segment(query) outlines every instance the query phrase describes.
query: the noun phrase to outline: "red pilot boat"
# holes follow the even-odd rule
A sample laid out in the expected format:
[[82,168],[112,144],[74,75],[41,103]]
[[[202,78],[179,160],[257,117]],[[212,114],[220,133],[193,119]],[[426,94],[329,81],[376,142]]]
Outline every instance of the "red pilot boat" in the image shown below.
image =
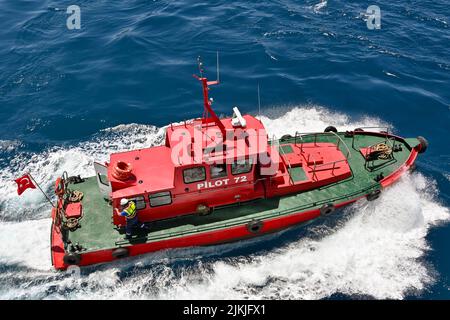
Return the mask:
[[[282,229],[332,215],[336,209],[362,198],[372,201],[378,198],[383,189],[399,179],[401,175],[413,166],[418,154],[426,151],[427,143],[423,137],[403,138],[388,132],[364,128],[340,132],[330,125],[323,132],[286,135],[278,139],[269,139],[262,122],[251,115],[241,115],[236,107],[232,118],[219,118],[212,109],[212,99],[208,98],[209,86],[219,83],[205,79],[200,63],[200,76],[196,76],[203,86],[204,113],[202,118],[167,126],[164,145],[111,154],[109,163],[94,163],[96,175],[91,177],[69,177],[65,172],[56,182],[57,206],[52,210],[51,249],[52,263],[56,269],[65,269],[71,265],[83,266],[107,262],[169,248],[212,245],[240,240],[278,231]],[[124,238],[125,218],[114,213],[123,198],[135,201],[139,220],[148,227],[136,230],[131,239]]]

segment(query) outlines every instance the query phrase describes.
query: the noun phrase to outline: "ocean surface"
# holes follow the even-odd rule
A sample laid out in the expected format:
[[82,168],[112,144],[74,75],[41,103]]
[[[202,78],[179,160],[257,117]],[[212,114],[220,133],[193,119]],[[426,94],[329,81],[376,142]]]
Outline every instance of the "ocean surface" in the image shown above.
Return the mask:
[[[138,0],[118,1],[96,0],[48,1],[0,0],[0,299],[210,299],[450,299],[450,28],[450,7],[447,0],[423,1],[328,1],[312,0],[236,1]],[[201,86],[191,75],[197,72],[196,58],[202,56],[208,77],[215,79],[216,51],[220,54],[221,84],[211,89],[215,110],[222,115],[230,115],[235,105],[244,113],[259,114],[271,135],[279,136],[297,131],[322,131],[328,124],[343,130],[364,126],[388,126],[391,131],[406,136],[425,136],[430,143],[429,150],[418,159],[418,168],[389,189],[375,202],[362,201],[341,210],[335,218],[253,240],[212,247],[169,250],[111,264],[84,268],[76,282],[73,274],[55,271],[51,268],[49,243],[50,208],[38,190],[28,190],[19,198],[13,180],[29,170],[50,195],[55,178],[65,170],[71,175],[91,176],[93,160],[106,161],[111,152],[161,144],[166,124],[202,116]],[[81,8],[81,30],[69,30],[66,25],[68,6],[76,4]],[[381,8],[381,29],[368,29],[366,9],[373,3]],[[257,86],[261,89],[261,111],[258,110]]]

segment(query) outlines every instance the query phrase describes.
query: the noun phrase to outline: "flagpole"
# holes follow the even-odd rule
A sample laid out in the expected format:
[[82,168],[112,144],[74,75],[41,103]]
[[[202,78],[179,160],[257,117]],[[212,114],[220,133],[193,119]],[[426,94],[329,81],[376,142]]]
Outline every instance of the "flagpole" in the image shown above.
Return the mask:
[[51,204],[53,208],[57,208],[56,207],[48,196],[43,190],[40,186],[32,176],[29,172],[28,175],[29,175],[31,179],[43,194],[49,203]]

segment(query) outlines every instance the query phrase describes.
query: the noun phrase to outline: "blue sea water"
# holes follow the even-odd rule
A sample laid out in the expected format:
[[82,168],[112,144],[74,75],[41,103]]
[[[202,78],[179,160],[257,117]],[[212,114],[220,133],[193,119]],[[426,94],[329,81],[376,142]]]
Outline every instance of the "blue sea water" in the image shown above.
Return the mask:
[[[322,1],[318,0],[232,1],[149,1],[141,0],[119,1],[50,1],[0,0],[0,297],[8,299],[113,298],[180,298],[353,299],[357,298],[396,299],[450,299],[450,262],[448,246],[450,242],[450,143],[450,9],[447,1]],[[164,251],[117,263],[83,269],[78,283],[69,275],[52,271],[49,257],[49,209],[39,192],[28,191],[18,199],[13,179],[29,169],[49,192],[55,178],[65,170],[72,174],[91,175],[93,160],[106,160],[110,152],[155,145],[162,142],[164,125],[200,116],[202,111],[201,87],[191,75],[197,71],[196,58],[201,55],[210,78],[215,78],[216,51],[220,53],[221,84],[211,89],[215,111],[228,116],[233,106],[239,106],[242,112],[258,114],[257,85],[261,88],[261,116],[270,133],[278,136],[297,131],[319,131],[332,124],[342,130],[363,126],[385,126],[404,136],[425,136],[431,144],[428,151],[418,159],[418,170],[386,191],[377,204],[357,203],[342,211],[339,218],[245,242],[214,247]],[[75,4],[81,8],[81,30],[68,30],[66,7]],[[381,8],[381,29],[367,29],[366,8],[373,4]]]

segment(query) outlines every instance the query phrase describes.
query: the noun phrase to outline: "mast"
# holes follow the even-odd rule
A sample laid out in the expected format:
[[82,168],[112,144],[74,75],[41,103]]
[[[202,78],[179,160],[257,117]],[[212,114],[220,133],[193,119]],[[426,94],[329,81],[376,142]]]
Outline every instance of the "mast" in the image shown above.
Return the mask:
[[204,108],[202,123],[206,124],[212,121],[218,126],[224,138],[226,134],[225,128],[223,124],[212,108],[212,104],[213,100],[209,98],[209,86],[219,84],[219,62],[218,51],[217,53],[217,80],[213,81],[208,81],[208,79],[203,76],[203,64],[200,57],[197,58],[200,76],[194,75],[194,77],[198,79],[202,84]]

